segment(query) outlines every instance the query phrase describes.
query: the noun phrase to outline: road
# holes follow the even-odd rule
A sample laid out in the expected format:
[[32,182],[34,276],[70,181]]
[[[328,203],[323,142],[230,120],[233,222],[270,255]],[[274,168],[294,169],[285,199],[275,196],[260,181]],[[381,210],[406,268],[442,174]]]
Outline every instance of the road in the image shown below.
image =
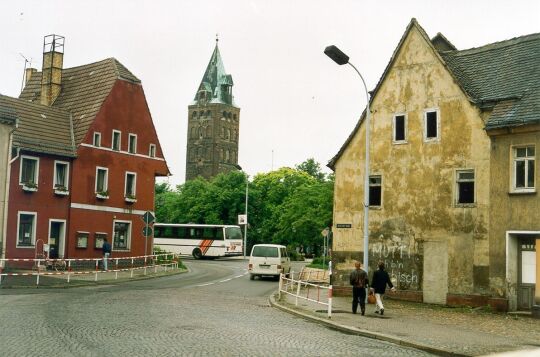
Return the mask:
[[277,289],[277,281],[269,279],[250,281],[244,260],[210,260],[199,261],[185,260],[190,272],[156,279],[125,282],[120,284],[83,287],[68,289],[0,289],[0,356],[38,356],[42,355],[69,356],[210,356],[334,356],[339,355],[362,356],[423,356],[423,352],[371,339],[341,333],[277,310],[268,306],[268,296]]

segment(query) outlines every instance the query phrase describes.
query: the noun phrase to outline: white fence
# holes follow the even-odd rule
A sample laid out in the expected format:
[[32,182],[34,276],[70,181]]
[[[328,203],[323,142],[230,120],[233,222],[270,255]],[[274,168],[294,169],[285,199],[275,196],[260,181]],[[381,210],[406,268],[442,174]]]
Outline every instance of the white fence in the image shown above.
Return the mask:
[[165,270],[178,268],[178,258],[176,254],[159,254],[118,258],[107,258],[108,270],[103,269],[104,258],[59,259],[0,259],[0,286],[5,277],[27,276],[36,278],[36,285],[40,285],[40,278],[46,276],[65,276],[67,284],[73,276],[94,274],[94,281],[98,281],[98,275],[105,273],[114,273],[114,279],[118,279],[118,273],[123,272],[130,272],[130,278],[133,278],[134,271],[141,270],[145,276],[148,270],[153,270],[156,274],[159,267]]
[[281,299],[283,293],[284,294],[295,297],[295,305],[298,306],[299,299],[301,299],[325,306],[326,306],[328,319],[332,317],[332,285],[320,285],[303,280],[301,280],[303,274],[299,274],[298,280],[294,280],[294,273],[291,272],[289,279],[283,274],[280,275],[279,286],[279,299]]

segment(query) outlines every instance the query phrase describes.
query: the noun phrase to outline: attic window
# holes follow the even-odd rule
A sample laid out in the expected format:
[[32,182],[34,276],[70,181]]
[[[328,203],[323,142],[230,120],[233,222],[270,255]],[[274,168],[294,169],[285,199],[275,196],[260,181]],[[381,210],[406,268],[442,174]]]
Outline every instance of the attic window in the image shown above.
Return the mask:
[[440,138],[440,123],[439,114],[438,110],[435,109],[425,110],[424,117],[424,141],[438,141]]

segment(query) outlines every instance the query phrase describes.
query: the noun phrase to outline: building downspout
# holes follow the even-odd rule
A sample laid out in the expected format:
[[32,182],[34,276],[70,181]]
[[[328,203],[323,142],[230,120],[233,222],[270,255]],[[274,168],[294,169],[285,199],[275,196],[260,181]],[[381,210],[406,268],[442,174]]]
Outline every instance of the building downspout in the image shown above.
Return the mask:
[[7,236],[8,207],[9,195],[10,180],[11,172],[11,167],[12,163],[19,159],[20,153],[19,147],[17,148],[17,152],[15,157],[10,160],[13,142],[13,134],[18,128],[18,118],[15,123],[15,128],[10,131],[9,136],[9,142],[8,146],[7,155],[8,166],[6,174],[6,181],[4,197],[3,218],[3,227],[0,227],[2,230],[2,243],[1,241],[2,248],[0,258],[5,259],[6,254]]
[[[68,245],[70,234],[70,229],[71,223],[70,219],[72,210],[71,206],[72,200],[73,176],[74,169],[75,163],[75,159],[72,159],[70,164],[69,181],[71,187],[68,187],[71,193],[69,196],[68,210],[67,214],[67,218],[64,235],[64,249],[62,253],[63,255],[63,259],[69,258],[69,253],[68,255],[69,249]],[[73,150],[73,155],[75,156],[77,151],[75,145],[73,117],[71,111],[70,113],[70,126],[71,142]]]

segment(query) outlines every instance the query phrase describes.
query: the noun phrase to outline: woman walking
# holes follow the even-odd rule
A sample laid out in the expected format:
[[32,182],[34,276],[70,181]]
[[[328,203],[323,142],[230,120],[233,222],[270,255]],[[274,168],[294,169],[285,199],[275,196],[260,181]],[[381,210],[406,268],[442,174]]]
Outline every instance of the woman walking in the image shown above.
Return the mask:
[[382,316],[384,313],[383,296],[385,292],[387,284],[390,287],[392,292],[395,292],[395,289],[392,283],[388,274],[385,270],[385,266],[383,261],[379,261],[378,266],[378,270],[374,272],[371,285],[371,292],[375,294],[376,300],[376,304],[375,313],[380,313]]

